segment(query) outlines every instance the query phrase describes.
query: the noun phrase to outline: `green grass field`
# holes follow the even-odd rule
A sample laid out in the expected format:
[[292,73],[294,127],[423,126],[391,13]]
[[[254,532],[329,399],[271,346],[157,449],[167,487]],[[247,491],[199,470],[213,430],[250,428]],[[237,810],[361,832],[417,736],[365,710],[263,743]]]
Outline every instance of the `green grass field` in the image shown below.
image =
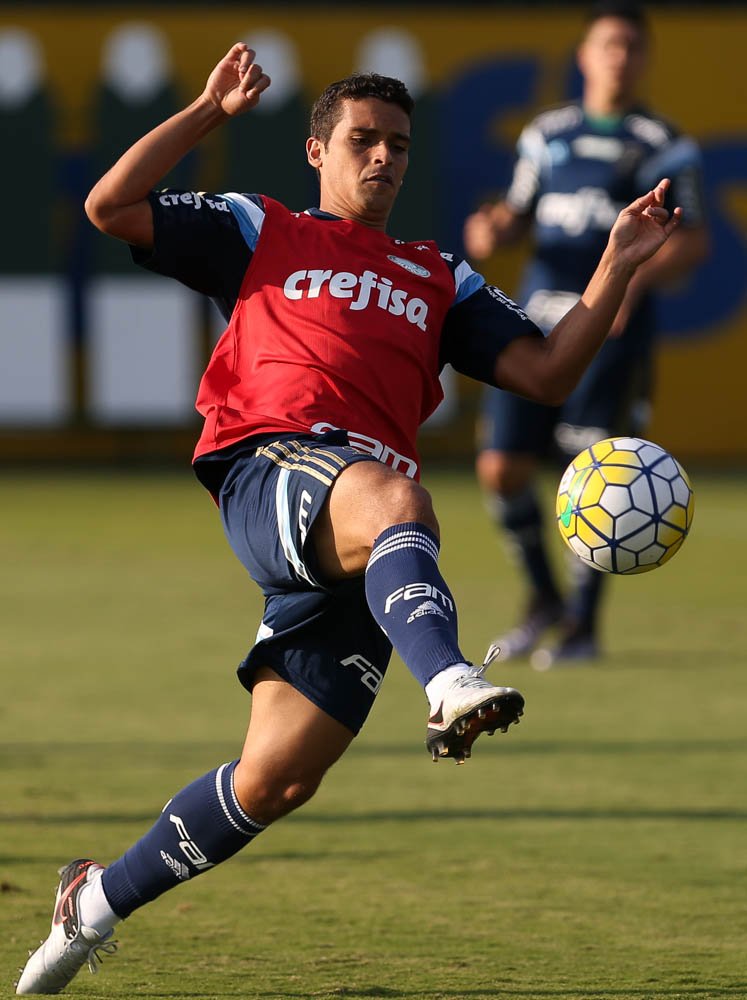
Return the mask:
[[[423,747],[425,703],[416,685],[396,659],[367,728],[310,804],[269,831],[234,860],[133,915],[119,930],[120,951],[95,979],[84,970],[67,991],[72,996],[123,998],[398,998],[402,1000],[738,998],[747,997],[747,660],[745,476],[719,477],[695,473],[696,511],[693,535],[672,563],[648,575],[612,581],[604,633],[607,656],[594,666],[539,675],[523,664],[490,669],[493,679],[520,687],[528,700],[525,719],[507,735],[481,739],[466,767],[431,762]],[[28,949],[47,933],[57,866],[81,854],[111,861],[137,837],[182,783],[239,753],[249,705],[233,669],[252,641],[260,613],[258,593],[227,548],[213,504],[186,471],[182,475],[3,476],[0,545],[0,647],[4,684],[0,715],[0,929],[0,998],[14,996],[11,983]],[[464,652],[478,660],[494,633],[511,623],[521,599],[515,575],[487,518],[468,472],[430,476],[444,535],[442,565],[459,602]]]

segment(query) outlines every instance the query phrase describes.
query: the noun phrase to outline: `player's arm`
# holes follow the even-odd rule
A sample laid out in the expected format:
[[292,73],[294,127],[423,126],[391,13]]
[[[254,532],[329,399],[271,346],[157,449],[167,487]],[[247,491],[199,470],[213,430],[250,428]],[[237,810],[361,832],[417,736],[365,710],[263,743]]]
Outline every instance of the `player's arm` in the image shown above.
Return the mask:
[[518,213],[506,200],[493,203],[486,203],[466,218],[463,231],[463,240],[466,252],[474,260],[486,260],[497,248],[513,245],[521,241],[528,232],[531,225],[531,216]]
[[498,201],[481,205],[479,209],[466,218],[463,231],[463,242],[468,256],[475,260],[485,260],[498,248],[517,244],[525,237],[531,228],[534,209],[540,186],[541,166],[546,146],[545,134],[532,121],[522,132],[517,145],[517,157],[514,165],[511,183],[505,197]]
[[102,177],[90,192],[85,205],[87,215],[94,225],[103,232],[146,250],[153,247],[153,217],[148,195],[163,177],[206,135],[230,117],[243,113],[256,105],[270,81],[260,66],[254,63],[255,52],[242,42],[234,45],[213,70],[200,97],[188,107],[158,126],[128,149],[112,168]]
[[573,390],[605,339],[622,303],[628,287],[638,268],[660,251],[677,227],[682,214],[680,207],[670,214],[663,206],[669,181],[664,179],[656,188],[634,202],[620,213],[611,231],[609,241],[598,266],[579,302],[569,311],[544,340],[531,337],[521,337],[511,341],[496,359],[494,373],[495,384],[546,405],[560,405]]

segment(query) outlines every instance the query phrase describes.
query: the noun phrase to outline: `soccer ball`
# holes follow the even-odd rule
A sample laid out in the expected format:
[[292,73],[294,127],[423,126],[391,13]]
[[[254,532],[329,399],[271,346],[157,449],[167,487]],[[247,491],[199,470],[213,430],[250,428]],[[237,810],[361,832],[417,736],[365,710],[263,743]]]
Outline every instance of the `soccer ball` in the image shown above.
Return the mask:
[[600,571],[630,575],[649,571],[667,562],[680,548],[691,527],[694,510],[694,495],[686,473],[676,460],[657,444],[639,438],[619,437],[603,440],[582,451],[565,470],[558,488],[556,507],[558,527],[565,542],[583,562]]

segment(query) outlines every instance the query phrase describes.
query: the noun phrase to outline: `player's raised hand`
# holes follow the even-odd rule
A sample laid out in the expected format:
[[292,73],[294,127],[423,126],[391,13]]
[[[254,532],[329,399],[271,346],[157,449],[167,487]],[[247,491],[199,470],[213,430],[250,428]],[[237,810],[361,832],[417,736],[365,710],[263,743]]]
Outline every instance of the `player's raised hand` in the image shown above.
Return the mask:
[[659,182],[656,188],[636,200],[621,211],[610,233],[609,246],[624,262],[636,267],[652,256],[663,245],[680,222],[682,215],[682,209],[678,207],[670,214],[664,207],[664,200],[670,184],[669,179],[665,178]]
[[478,210],[467,217],[464,224],[463,241],[467,255],[475,260],[483,260],[489,257],[495,249],[496,243],[494,227],[492,220],[492,205],[487,203],[480,206]]
[[203,96],[226,114],[232,116],[240,114],[255,106],[258,102],[261,94],[270,84],[270,78],[263,72],[262,67],[254,62],[255,52],[245,42],[237,42],[213,70],[207,81]]

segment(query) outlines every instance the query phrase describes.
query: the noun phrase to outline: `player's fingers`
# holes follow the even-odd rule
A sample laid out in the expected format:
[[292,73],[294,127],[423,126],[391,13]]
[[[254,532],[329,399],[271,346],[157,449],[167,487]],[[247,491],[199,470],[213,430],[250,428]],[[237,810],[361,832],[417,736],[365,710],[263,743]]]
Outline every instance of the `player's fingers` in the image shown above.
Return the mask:
[[665,209],[656,205],[650,205],[645,208],[642,214],[658,221],[667,221],[669,218],[669,212]]
[[258,103],[261,93],[269,87],[271,80],[267,74],[262,73],[251,87],[245,91],[244,96],[251,106]]
[[250,68],[256,58],[256,54],[254,50],[245,45],[245,43],[240,43],[244,46],[239,58],[238,65],[239,76],[243,78],[243,77]]
[[270,86],[271,80],[267,74],[262,73],[247,95],[250,96],[254,95],[258,96]]
[[240,84],[240,89],[245,93],[254,88],[263,73],[262,67],[256,63],[252,63],[247,69],[242,78]]
[[630,216],[641,216],[647,208],[656,202],[653,189],[631,203],[621,212],[621,217]]
[[237,65],[248,48],[247,44],[243,42],[239,42],[234,44],[221,61],[224,64],[232,66]]
[[653,205],[659,207],[663,206],[669,182],[668,179],[664,179],[659,182],[653,190]]
[[681,207],[676,207],[673,212],[671,217],[667,223],[663,226],[663,230],[668,237],[680,223],[682,219],[682,211]]

